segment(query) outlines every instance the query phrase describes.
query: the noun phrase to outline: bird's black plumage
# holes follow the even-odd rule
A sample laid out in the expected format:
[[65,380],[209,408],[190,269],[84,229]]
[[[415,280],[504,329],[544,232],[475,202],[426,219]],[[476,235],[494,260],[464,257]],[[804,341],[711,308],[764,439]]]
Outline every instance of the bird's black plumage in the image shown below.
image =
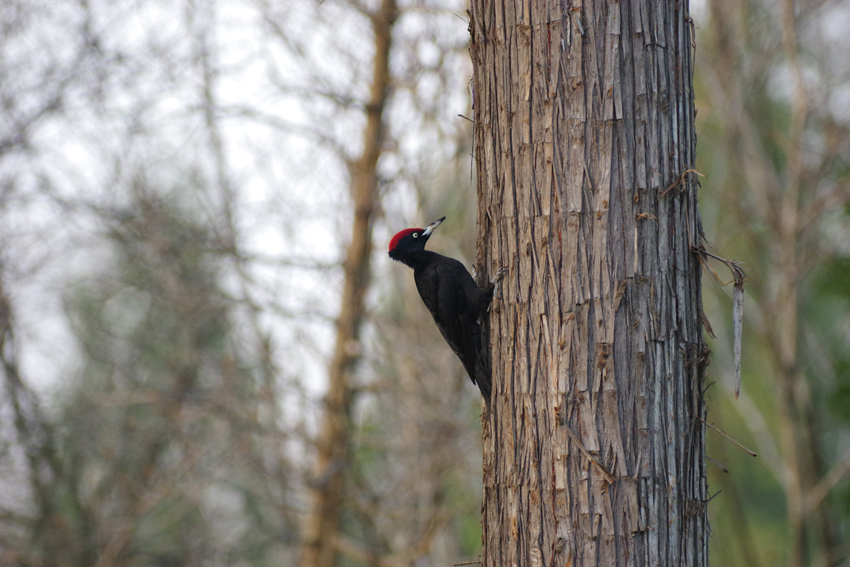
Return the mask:
[[[472,381],[478,385],[486,402],[490,402],[491,384],[489,363],[481,327],[481,317],[485,315],[494,293],[494,282],[480,288],[461,262],[425,249],[425,245],[433,231],[445,219],[445,216],[424,228],[407,229],[396,234],[390,243],[388,256],[413,268],[415,284],[424,303],[431,313],[438,328],[446,341],[460,359]],[[501,276],[501,270],[497,275],[498,280]]]

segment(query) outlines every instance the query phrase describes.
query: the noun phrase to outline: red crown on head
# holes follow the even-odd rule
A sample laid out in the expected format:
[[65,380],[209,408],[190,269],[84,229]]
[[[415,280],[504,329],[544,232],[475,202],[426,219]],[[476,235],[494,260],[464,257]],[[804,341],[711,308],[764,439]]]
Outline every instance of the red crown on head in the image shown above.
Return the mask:
[[408,228],[397,233],[391,240],[389,244],[389,251],[392,251],[396,246],[400,240],[406,236],[415,232],[421,232],[425,229],[419,228]]

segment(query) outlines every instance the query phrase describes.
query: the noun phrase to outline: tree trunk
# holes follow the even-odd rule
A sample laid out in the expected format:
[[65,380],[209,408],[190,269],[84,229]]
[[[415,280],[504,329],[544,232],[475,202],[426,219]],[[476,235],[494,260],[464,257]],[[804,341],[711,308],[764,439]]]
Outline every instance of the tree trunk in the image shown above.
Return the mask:
[[693,249],[702,243],[697,197],[691,55],[692,29],[686,2],[665,1],[496,3],[472,0],[471,17],[479,207],[479,266],[490,271],[501,265],[511,269],[490,316],[493,380],[492,407],[484,422],[483,566],[584,565],[707,565],[708,532],[704,459],[703,384],[708,351],[702,340],[700,266]]
[[351,371],[361,357],[360,330],[365,314],[364,298],[369,283],[373,219],[378,210],[377,166],[383,144],[385,128],[383,114],[391,84],[389,64],[393,24],[397,17],[396,0],[383,0],[380,9],[371,16],[375,45],[374,66],[369,100],[365,108],[367,118],[364,130],[364,148],[359,159],[350,164],[351,177],[350,188],[354,211],[351,239],[346,252],[340,314],[337,323],[337,336],[329,373],[329,385],[317,447],[317,461],[310,508],[303,530],[299,567],[334,567],[337,554],[337,536],[345,493],[345,472],[349,461],[350,429],[350,413],[352,402]]

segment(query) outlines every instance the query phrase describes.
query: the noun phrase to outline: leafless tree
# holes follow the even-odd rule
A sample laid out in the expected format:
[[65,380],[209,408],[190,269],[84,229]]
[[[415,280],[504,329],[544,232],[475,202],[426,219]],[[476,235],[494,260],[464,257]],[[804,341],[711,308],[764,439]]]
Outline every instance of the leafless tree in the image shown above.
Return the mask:
[[[391,378],[406,374],[392,365],[426,357],[429,345],[409,341],[406,356],[378,356],[393,325],[371,323],[370,312],[380,306],[367,293],[373,253],[372,230],[386,234],[384,219],[416,218],[419,204],[435,207],[435,195],[455,208],[461,198],[427,188],[423,173],[446,170],[442,162],[459,160],[456,137],[469,136],[464,85],[463,22],[436,2],[403,5],[390,35],[377,6],[346,2],[121,4],[95,1],[40,11],[16,4],[7,23],[24,16],[32,26],[20,36],[36,45],[38,26],[57,25],[56,54],[81,53],[80,58],[54,58],[46,72],[31,77],[47,97],[44,113],[29,113],[30,91],[22,87],[36,52],[23,53],[3,86],[16,116],[4,154],[3,227],[5,313],[4,347],[12,396],[0,415],[8,427],[21,423],[4,467],[38,472],[16,508],[4,500],[2,535],[13,559],[29,564],[112,565],[179,558],[186,564],[206,563],[211,556],[265,562],[294,562],[301,542],[291,528],[307,516],[316,473],[301,476],[316,447],[315,424],[325,408],[315,382],[339,328],[337,367],[344,393],[346,461],[343,509],[354,519],[326,541],[334,552],[363,560],[364,551],[392,562],[420,560],[453,536],[454,512],[477,509],[475,498],[449,499],[447,491],[471,486],[450,464],[465,461],[461,443],[475,442],[467,428],[469,396],[452,396],[463,383],[450,358],[434,364],[433,371],[454,378],[426,413],[407,425],[408,455],[394,468],[392,487],[364,456],[407,415],[380,410],[381,401],[412,401]],[[63,369],[61,390],[48,401],[34,385],[57,379],[38,364],[18,364],[19,354],[59,345],[44,360]],[[39,340],[44,317],[30,309],[39,293],[52,299],[54,317],[71,327]],[[369,51],[374,39],[391,42],[377,59]],[[385,75],[370,89],[376,59]],[[43,488],[45,505],[37,509],[35,491]],[[447,20],[458,27],[458,34],[445,34]],[[24,321],[29,333],[16,332],[15,321]],[[24,447],[38,458],[27,466]]]

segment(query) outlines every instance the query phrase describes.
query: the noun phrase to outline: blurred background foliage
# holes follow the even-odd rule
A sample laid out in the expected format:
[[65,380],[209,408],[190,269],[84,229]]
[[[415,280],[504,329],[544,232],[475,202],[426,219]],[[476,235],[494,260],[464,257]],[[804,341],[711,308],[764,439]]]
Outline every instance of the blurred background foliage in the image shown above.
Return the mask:
[[[344,257],[353,213],[346,187],[362,144],[375,45],[370,19],[380,2],[231,0],[211,2],[7,0],[0,5],[0,244],[0,564],[35,566],[184,565],[295,565],[309,492],[325,480],[312,468],[341,296]],[[692,3],[696,40],[698,154],[703,222],[711,253],[742,262],[747,272],[742,393],[734,398],[730,291],[705,272],[705,312],[714,334],[708,421],[759,455],[755,459],[715,431],[708,431],[713,563],[734,566],[850,566],[850,93],[850,7],[837,0],[707,0]],[[447,216],[431,246],[472,265],[475,242],[468,55],[465,4],[455,0],[413,0],[400,4],[389,58],[392,80],[380,160],[373,257],[361,337],[348,347],[360,357],[351,375],[350,450],[339,538],[340,565],[448,565],[476,559],[480,546],[480,443],[478,395],[439,336],[403,267],[389,265],[384,246],[395,231]],[[721,280],[731,278],[720,264],[712,266]]]
[[[850,492],[847,477],[850,467],[848,404],[840,399],[850,383],[847,362],[850,355],[850,278],[848,259],[850,172],[850,66],[840,54],[848,49],[846,26],[850,19],[846,4],[827,2],[738,2],[711,0],[697,34],[698,169],[707,176],[701,194],[701,209],[708,240],[717,255],[741,261],[748,272],[744,328],[743,391],[737,400],[731,378],[730,299],[714,281],[707,281],[705,307],[718,338],[711,343],[715,353],[709,374],[717,383],[709,389],[709,420],[760,455],[755,459],[712,432],[708,432],[708,452],[721,466],[709,466],[711,487],[722,492],[711,503],[713,535],[712,560],[725,565],[846,565],[850,556]],[[720,277],[731,279],[716,265]]]

